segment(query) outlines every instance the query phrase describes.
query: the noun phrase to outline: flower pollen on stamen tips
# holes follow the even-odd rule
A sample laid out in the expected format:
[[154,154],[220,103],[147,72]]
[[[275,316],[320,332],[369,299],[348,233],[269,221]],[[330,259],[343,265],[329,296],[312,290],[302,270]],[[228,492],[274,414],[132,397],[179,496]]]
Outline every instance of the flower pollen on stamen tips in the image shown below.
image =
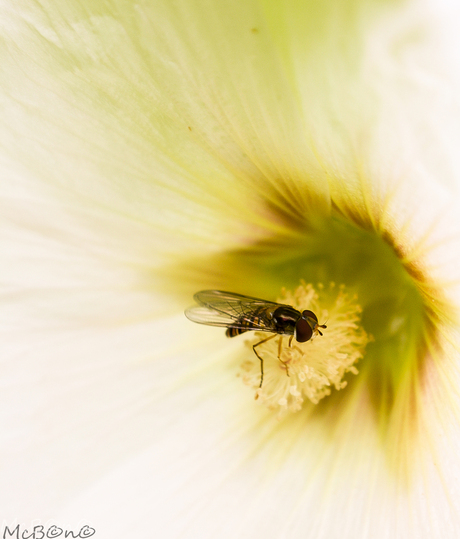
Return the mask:
[[[263,384],[260,389],[260,364],[256,357],[251,360],[247,359],[241,366],[241,376],[245,384],[256,389],[256,399],[272,410],[278,410],[281,416],[286,412],[298,412],[306,398],[315,404],[330,394],[333,386],[336,390],[343,389],[348,383],[343,379],[346,373],[359,374],[355,365],[363,356],[366,345],[371,339],[360,325],[361,309],[357,302],[357,296],[346,294],[344,285],[337,287],[333,282],[327,288],[319,284],[316,291],[311,284],[303,283],[292,293],[283,289],[279,303],[288,304],[301,311],[308,308],[318,316],[319,323],[324,324],[327,320],[327,327],[321,336],[316,333],[308,342],[300,343],[294,339],[289,347],[289,337],[283,336],[269,340],[258,347],[258,352],[264,360],[264,375]],[[253,339],[247,341],[247,345],[251,347],[267,336],[261,332],[255,332]],[[280,337],[282,341],[281,354],[278,359]]]

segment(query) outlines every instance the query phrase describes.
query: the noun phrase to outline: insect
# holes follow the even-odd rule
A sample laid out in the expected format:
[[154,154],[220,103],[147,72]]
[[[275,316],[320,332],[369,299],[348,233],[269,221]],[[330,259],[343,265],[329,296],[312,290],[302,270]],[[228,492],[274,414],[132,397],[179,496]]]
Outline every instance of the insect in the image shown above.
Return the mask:
[[214,290],[204,290],[195,294],[194,299],[198,305],[190,306],[185,312],[186,317],[191,321],[202,324],[227,328],[226,333],[227,337],[234,337],[248,331],[260,331],[269,332],[274,334],[253,345],[254,352],[260,361],[261,367],[260,389],[263,383],[263,359],[256,350],[258,346],[279,335],[278,358],[286,367],[287,375],[289,376],[288,365],[281,360],[282,335],[290,335],[289,347],[294,337],[300,343],[309,341],[315,333],[322,335],[320,328],[326,329],[327,325],[319,325],[317,316],[310,310],[299,311],[291,306],[229,292]]

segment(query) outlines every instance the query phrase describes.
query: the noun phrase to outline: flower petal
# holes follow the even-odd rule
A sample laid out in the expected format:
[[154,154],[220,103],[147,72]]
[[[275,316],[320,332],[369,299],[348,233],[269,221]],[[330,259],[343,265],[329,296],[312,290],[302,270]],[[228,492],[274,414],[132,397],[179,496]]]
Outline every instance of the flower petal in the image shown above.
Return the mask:
[[[205,257],[254,245],[263,253],[264,239],[299,238],[299,225],[334,211],[393,240],[405,232],[412,242],[404,260],[414,270],[421,259],[437,284],[458,276],[457,255],[447,259],[446,229],[458,233],[454,212],[441,216],[451,194],[437,189],[440,183],[452,188],[452,177],[440,182],[437,169],[422,160],[423,182],[414,165],[407,184],[393,194],[400,178],[390,166],[392,183],[383,165],[393,120],[408,98],[398,101],[380,136],[360,146],[376,123],[365,115],[379,99],[360,102],[369,87],[360,77],[362,33],[378,25],[372,2],[357,2],[350,15],[346,5],[334,15],[339,4],[277,3],[155,2],[45,2],[6,3],[1,7],[2,47],[1,77],[3,193],[2,215],[8,256],[1,269],[9,302],[4,310],[5,348],[2,400],[2,483],[11,486],[1,494],[0,505],[12,519],[58,518],[74,522],[88,517],[99,533],[122,537],[160,533],[175,537],[340,536],[450,537],[459,525],[456,477],[458,469],[458,353],[440,338],[415,390],[420,415],[411,416],[402,392],[394,412],[404,412],[387,439],[380,439],[369,395],[363,389],[280,425],[258,408],[234,375],[239,347],[206,328],[191,328],[179,312],[185,305],[162,284],[160,268],[187,264],[197,251]],[[448,283],[447,300],[420,285],[420,290],[437,301],[433,316],[458,301],[456,283]],[[415,470],[406,483],[397,480],[408,471],[388,456],[394,447],[402,448]],[[416,425],[419,445],[390,445],[404,429]],[[450,312],[442,319],[443,339],[450,337],[448,323],[454,319]],[[206,267],[210,281],[221,270],[235,273],[235,268]],[[427,252],[423,240],[431,230],[434,240]],[[274,288],[279,275],[257,286]],[[403,206],[413,193],[419,194],[408,210]],[[396,164],[397,143],[393,144],[391,165]],[[248,283],[245,272],[235,276]]]

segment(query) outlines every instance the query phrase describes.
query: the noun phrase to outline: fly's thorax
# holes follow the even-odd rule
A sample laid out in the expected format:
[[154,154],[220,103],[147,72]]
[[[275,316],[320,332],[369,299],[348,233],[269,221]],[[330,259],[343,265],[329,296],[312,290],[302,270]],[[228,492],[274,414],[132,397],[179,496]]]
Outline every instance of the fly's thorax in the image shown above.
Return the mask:
[[292,307],[286,305],[282,305],[277,307],[273,313],[273,321],[276,328],[276,332],[281,334],[290,335],[295,335],[296,325],[301,315],[299,311]]

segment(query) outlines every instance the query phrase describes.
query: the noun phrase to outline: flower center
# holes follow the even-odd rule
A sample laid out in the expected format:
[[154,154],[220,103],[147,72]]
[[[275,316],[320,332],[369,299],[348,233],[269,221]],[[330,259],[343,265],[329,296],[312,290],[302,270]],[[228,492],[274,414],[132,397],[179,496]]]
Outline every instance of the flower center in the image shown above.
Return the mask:
[[[256,398],[270,409],[277,410],[282,414],[287,411],[295,412],[301,409],[304,400],[308,399],[315,404],[331,393],[331,387],[340,390],[348,384],[344,379],[346,373],[359,373],[355,365],[363,355],[369,337],[359,324],[361,309],[357,303],[356,296],[351,296],[345,292],[345,286],[336,287],[333,283],[326,288],[319,284],[316,291],[311,284],[302,283],[293,293],[283,290],[278,302],[290,305],[301,312],[307,309],[316,315],[321,326],[327,319],[327,328],[321,330],[322,336],[312,320],[313,330],[311,338],[306,342],[299,342],[292,336],[280,335],[276,338],[257,344],[266,339],[266,334],[258,332],[246,343],[252,348],[255,344],[259,358],[254,355],[248,358],[242,366],[242,378],[245,384],[257,389]],[[261,366],[259,362],[263,363],[263,382],[261,388]]]
[[[386,216],[371,223],[355,214],[354,221],[337,215],[297,228],[293,225],[289,234],[273,236],[243,249],[210,255],[205,260],[198,256],[195,266],[189,259],[183,270],[186,276],[196,266],[198,275],[201,268],[213,268],[212,277],[207,273],[194,283],[195,290],[212,282],[213,287],[271,300],[285,287],[294,290],[302,279],[310,283],[325,283],[325,288],[306,293],[302,301],[290,301],[289,297],[296,298],[297,291],[290,295],[286,293],[279,301],[293,305],[298,311],[311,310],[317,317],[319,324],[327,324],[322,334],[301,344],[294,338],[289,347],[289,335],[282,337],[280,354],[279,335],[255,348],[263,359],[264,379],[260,392],[260,362],[251,347],[271,335],[246,333],[246,339],[254,338],[245,356],[248,361],[241,373],[246,383],[259,393],[258,401],[281,410],[303,407],[313,400],[320,403],[312,408],[319,415],[331,409],[338,414],[345,413],[347,403],[354,402],[355,391],[360,391],[369,404],[383,441],[392,435],[404,445],[417,429],[417,414],[421,397],[419,389],[431,357],[439,348],[439,320],[441,316],[450,317],[449,305],[443,298],[441,287],[430,281],[423,262],[423,246],[393,233]],[[325,350],[316,356],[317,373],[326,371],[323,385],[307,386],[314,378],[308,361],[319,348],[326,347],[335,331],[339,330],[340,342],[348,342],[345,330],[347,323],[358,325],[358,321],[372,339],[366,347],[363,342],[357,346],[364,358],[338,367],[332,351],[325,362]],[[338,298],[345,296],[348,310],[335,320],[334,307]],[[346,288],[329,288],[329,282],[343,283]],[[343,391],[334,390],[346,381],[349,386]],[[344,374],[329,375],[335,369]],[[359,368],[359,377],[351,375]],[[322,398],[328,391],[332,394],[326,399]]]

